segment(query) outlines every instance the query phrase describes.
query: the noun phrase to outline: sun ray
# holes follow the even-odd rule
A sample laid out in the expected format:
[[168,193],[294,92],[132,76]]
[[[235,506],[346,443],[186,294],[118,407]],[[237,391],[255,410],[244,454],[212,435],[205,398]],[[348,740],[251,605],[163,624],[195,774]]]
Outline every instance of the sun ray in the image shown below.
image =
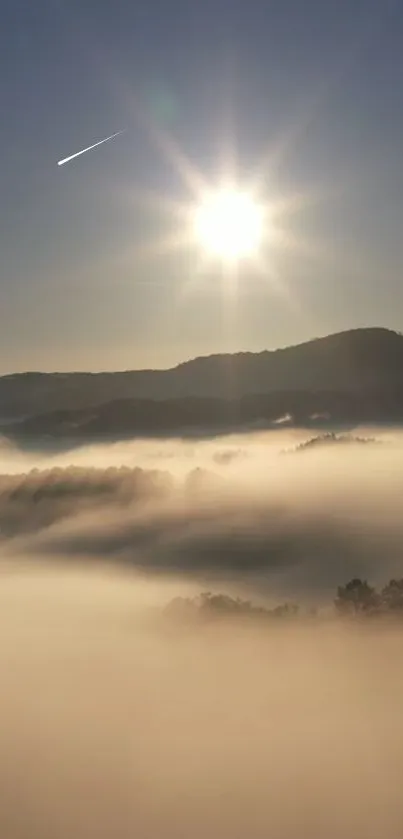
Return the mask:
[[173,167],[191,194],[195,197],[200,196],[207,187],[207,183],[200,172],[191,162],[170,133],[159,126],[157,127],[149,117],[144,117],[146,129],[154,144],[159,150],[163,156]]
[[[265,166],[255,168],[253,177],[242,177],[242,169],[237,155],[234,113],[223,113],[222,150],[223,154],[216,177],[211,183],[191,162],[171,133],[157,125],[153,117],[137,103],[136,115],[153,144],[181,181],[189,197],[180,200],[149,190],[135,190],[126,196],[134,207],[155,213],[153,221],[167,231],[135,246],[131,244],[121,257],[140,267],[142,263],[178,255],[189,260],[184,273],[182,266],[171,285],[175,299],[185,298],[206,284],[206,290],[215,286],[223,293],[223,304],[230,320],[237,304],[241,284],[250,282],[254,272],[275,295],[282,296],[290,307],[298,306],[294,293],[287,287],[286,280],[275,270],[274,257],[276,251],[297,252],[308,258],[319,258],[323,248],[297,232],[292,218],[323,199],[323,190],[297,191],[282,194],[270,193]],[[172,265],[168,273],[172,277]]]
[[176,200],[170,196],[148,189],[128,189],[126,195],[126,200],[129,207],[136,209],[156,211],[172,219],[176,218],[181,221],[185,221],[188,216],[188,206],[184,201]]

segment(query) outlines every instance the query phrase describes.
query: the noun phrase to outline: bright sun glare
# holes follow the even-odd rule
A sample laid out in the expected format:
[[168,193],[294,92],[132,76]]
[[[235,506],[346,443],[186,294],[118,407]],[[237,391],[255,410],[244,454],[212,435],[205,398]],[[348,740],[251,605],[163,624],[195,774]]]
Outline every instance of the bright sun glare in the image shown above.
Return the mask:
[[201,202],[195,210],[194,225],[196,239],[205,251],[225,261],[234,261],[255,255],[258,251],[263,237],[264,219],[263,209],[248,194],[232,189],[225,189],[211,194]]

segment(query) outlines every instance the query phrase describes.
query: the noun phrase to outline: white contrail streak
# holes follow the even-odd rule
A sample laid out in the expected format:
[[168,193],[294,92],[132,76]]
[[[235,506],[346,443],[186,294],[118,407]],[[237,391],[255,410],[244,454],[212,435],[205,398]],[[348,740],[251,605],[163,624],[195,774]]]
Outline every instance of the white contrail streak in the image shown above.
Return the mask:
[[59,161],[57,165],[61,166],[69,162],[79,156],[107,142],[117,136],[123,133],[125,129],[120,131],[119,131],[104,139],[88,147],[83,149],[76,153]]

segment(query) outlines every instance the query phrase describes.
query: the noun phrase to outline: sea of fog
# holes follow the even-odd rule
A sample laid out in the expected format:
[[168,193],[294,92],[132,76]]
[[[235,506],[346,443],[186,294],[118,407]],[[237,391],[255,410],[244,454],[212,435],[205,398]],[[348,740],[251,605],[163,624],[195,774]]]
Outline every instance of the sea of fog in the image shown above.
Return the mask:
[[3,439],[0,447],[0,835],[6,839],[171,839],[217,837],[221,839],[301,839],[400,839],[403,816],[401,781],[403,767],[402,672],[403,627],[388,624],[348,625],[332,619],[249,627],[235,620],[197,627],[170,627],[160,618],[165,604],[175,597],[211,589],[270,604],[289,599],[330,608],[337,586],[359,575],[378,587],[403,573],[403,435],[371,428],[354,430],[354,436],[376,438],[376,444],[338,444],[295,450],[310,434],[288,430],[198,441],[154,440],[87,446],[63,453],[23,452]]

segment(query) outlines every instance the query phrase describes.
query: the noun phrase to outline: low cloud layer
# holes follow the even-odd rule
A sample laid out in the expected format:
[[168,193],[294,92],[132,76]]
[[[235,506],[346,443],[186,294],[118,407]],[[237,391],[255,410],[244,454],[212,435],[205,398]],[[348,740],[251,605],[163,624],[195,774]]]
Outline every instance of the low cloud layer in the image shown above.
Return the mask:
[[[193,582],[204,581],[254,588],[261,595],[314,597],[326,596],[352,576],[367,576],[376,584],[400,572],[403,529],[399,503],[403,490],[403,438],[396,435],[384,440],[384,445],[327,444],[302,453],[298,446],[302,438],[292,433],[276,432],[207,443],[143,443],[85,449],[45,459],[33,471],[0,476],[0,528],[3,551],[7,554],[99,559],[125,564],[144,573],[175,575]],[[284,449],[296,448],[295,455],[283,457]],[[124,457],[131,465],[123,466]]]
[[403,730],[401,720],[403,679],[400,666],[403,638],[400,630],[358,631],[327,623],[319,629],[296,627],[247,630],[235,624],[189,632],[170,632],[150,623],[140,603],[149,585],[116,570],[16,566],[0,573],[0,668],[4,676],[0,698],[0,832],[6,839],[110,839],[192,836],[197,839],[208,836],[295,839],[303,834],[313,839],[380,839],[400,839],[402,818],[401,775],[403,767]]
[[403,630],[398,626],[370,621],[362,628],[331,620],[246,626],[237,621],[185,628],[162,621],[163,606],[175,596],[200,591],[202,583],[229,592],[247,590],[255,601],[284,598],[331,600],[337,585],[360,573],[375,584],[403,574],[401,552],[402,536],[403,438],[372,429],[368,436],[384,439],[382,446],[317,446],[285,457],[282,450],[296,447],[304,438],[291,432],[188,444],[170,441],[95,447],[62,454],[24,454],[9,447],[3,453],[3,474],[0,478],[0,673],[0,835],[12,839],[143,839],[216,836],[222,839],[296,839],[303,835],[313,839],[400,839],[403,816],[401,781],[403,768],[402,679]]

